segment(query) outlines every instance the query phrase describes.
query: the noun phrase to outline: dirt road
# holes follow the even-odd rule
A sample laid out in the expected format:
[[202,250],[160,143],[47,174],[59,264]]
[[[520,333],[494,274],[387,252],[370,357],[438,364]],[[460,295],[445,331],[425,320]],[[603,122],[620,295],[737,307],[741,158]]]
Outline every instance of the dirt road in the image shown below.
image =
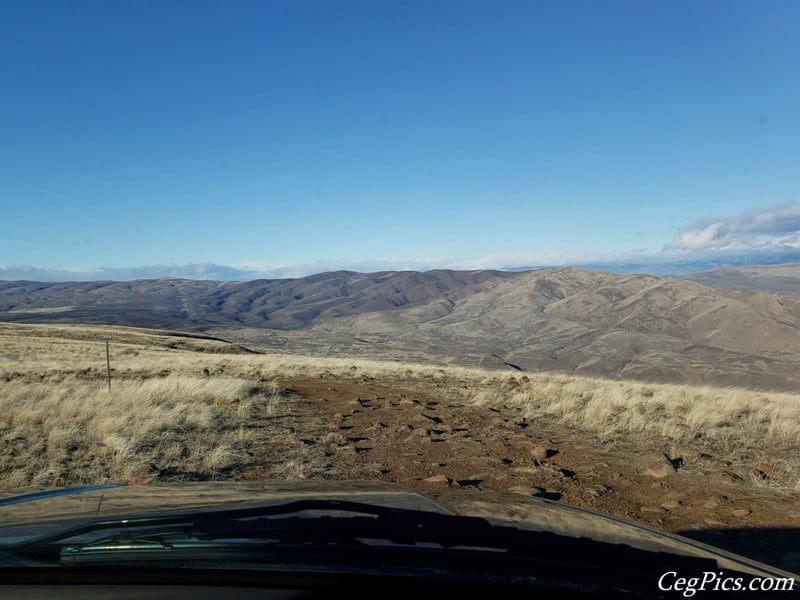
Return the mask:
[[[259,425],[270,429],[271,437],[253,457],[253,462],[239,474],[245,479],[279,479],[292,476],[333,479],[393,481],[412,489],[430,492],[438,488],[461,488],[466,493],[510,492],[557,500],[701,540],[794,571],[800,570],[800,506],[797,493],[778,490],[759,482],[758,470],[747,473],[710,448],[665,449],[661,440],[628,439],[602,443],[589,433],[569,429],[553,421],[528,422],[518,408],[475,406],[449,388],[387,386],[374,381],[347,381],[315,378],[281,380],[292,407],[292,413]],[[281,442],[275,442],[275,428],[286,429]]]

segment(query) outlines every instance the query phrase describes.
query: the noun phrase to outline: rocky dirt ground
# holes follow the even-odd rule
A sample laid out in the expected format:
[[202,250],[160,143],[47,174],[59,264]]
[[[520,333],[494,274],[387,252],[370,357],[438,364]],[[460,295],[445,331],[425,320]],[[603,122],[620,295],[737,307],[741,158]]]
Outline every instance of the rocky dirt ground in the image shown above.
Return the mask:
[[459,397],[457,390],[436,387],[389,386],[370,379],[346,381],[321,378],[296,378],[281,380],[290,411],[252,425],[271,434],[255,445],[251,463],[233,475],[238,479],[324,478],[391,481],[421,492],[460,487],[466,493],[509,492],[557,500],[697,539],[798,573],[800,567],[800,494],[770,485],[769,465],[754,463],[752,470],[734,466],[719,449],[701,448],[665,449],[661,440],[624,439],[602,442],[589,433],[567,429],[561,424],[545,420],[527,421],[517,408],[476,406]]

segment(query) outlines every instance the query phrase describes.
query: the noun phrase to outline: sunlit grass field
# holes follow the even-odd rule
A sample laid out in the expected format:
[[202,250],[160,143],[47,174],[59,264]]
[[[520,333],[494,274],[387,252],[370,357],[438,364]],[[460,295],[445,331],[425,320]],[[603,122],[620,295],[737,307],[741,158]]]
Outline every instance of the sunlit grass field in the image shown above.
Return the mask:
[[[293,418],[293,400],[284,387],[292,378],[329,378],[355,381],[374,380],[390,386],[394,381],[412,389],[416,384],[477,405],[519,407],[531,422],[546,419],[588,432],[606,444],[624,436],[658,437],[668,444],[712,443],[719,448],[757,452],[756,458],[780,466],[769,485],[797,490],[800,471],[792,458],[800,440],[800,397],[793,394],[744,389],[617,381],[550,373],[527,373],[284,354],[255,354],[219,341],[126,328],[0,324],[0,489],[108,482],[145,482],[154,478],[221,479],[232,477],[240,466],[252,460],[254,440],[285,436],[285,428],[271,428],[271,421]],[[107,387],[106,340],[110,341],[111,389]],[[287,462],[286,478],[296,477]]]

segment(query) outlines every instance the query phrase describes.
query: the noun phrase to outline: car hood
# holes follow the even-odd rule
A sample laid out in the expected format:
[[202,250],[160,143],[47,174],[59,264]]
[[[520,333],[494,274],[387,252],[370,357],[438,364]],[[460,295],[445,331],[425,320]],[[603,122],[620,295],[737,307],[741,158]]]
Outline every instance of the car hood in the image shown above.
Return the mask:
[[519,528],[630,546],[637,549],[716,560],[719,567],[758,575],[798,577],[797,575],[688,539],[654,530],[606,515],[557,502],[523,495],[458,489],[410,490],[391,483],[351,481],[315,481],[293,482],[196,482],[162,483],[138,486],[90,486],[59,489],[0,498],[0,545],[10,544],[96,519],[232,508],[276,504],[308,499],[344,500],[395,508],[483,518],[494,523],[512,524]]

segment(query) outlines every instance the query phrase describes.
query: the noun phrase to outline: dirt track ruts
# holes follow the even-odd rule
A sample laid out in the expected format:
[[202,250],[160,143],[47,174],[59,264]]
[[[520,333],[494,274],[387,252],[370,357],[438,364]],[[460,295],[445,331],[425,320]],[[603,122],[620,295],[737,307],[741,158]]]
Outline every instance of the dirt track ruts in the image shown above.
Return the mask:
[[292,401],[293,413],[280,419],[287,432],[286,443],[279,448],[273,444],[263,450],[272,454],[271,460],[254,460],[253,466],[241,472],[245,479],[279,479],[287,476],[285,465],[291,458],[304,477],[351,480],[379,480],[396,482],[411,490],[430,491],[443,487],[464,489],[464,493],[511,492],[557,500],[695,538],[794,571],[800,570],[800,509],[797,494],[761,487],[729,469],[723,459],[698,451],[671,457],[659,440],[624,440],[602,443],[590,433],[572,430],[549,420],[526,421],[517,408],[475,406],[442,385],[388,386],[366,378],[361,382],[318,378],[282,379],[281,383]]

